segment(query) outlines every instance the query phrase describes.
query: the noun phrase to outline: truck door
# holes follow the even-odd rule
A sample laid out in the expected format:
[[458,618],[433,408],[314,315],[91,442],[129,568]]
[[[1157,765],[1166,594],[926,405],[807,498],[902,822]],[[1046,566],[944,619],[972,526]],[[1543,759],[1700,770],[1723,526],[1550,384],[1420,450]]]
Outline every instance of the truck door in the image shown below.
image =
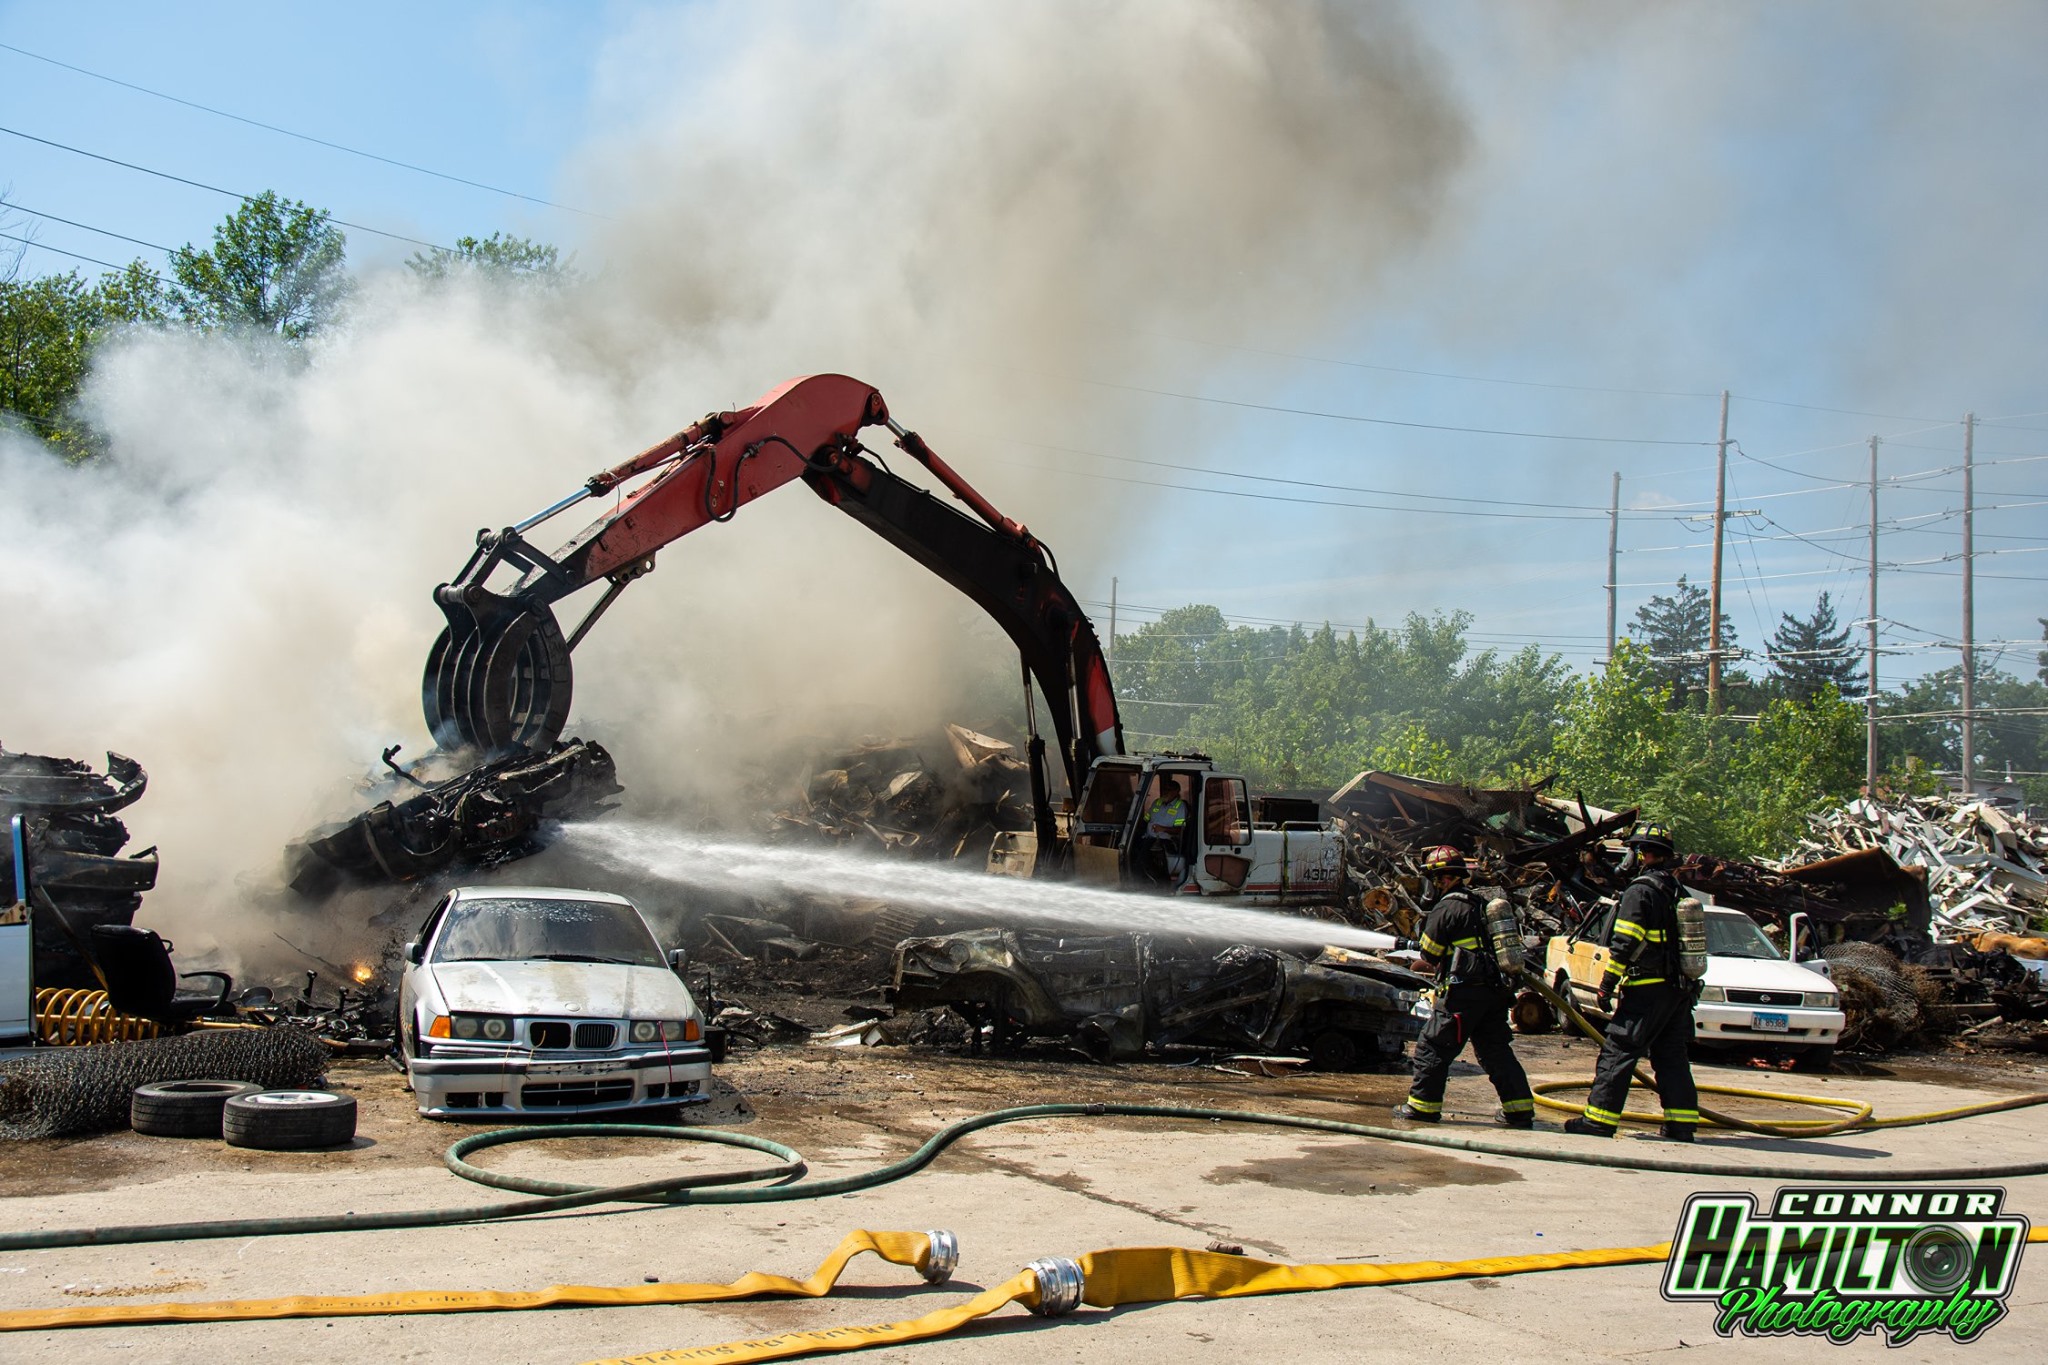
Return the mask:
[[1203,894],[1232,894],[1242,889],[1253,867],[1251,807],[1245,779],[1209,774],[1204,781],[1200,797],[1200,849],[1192,872]]

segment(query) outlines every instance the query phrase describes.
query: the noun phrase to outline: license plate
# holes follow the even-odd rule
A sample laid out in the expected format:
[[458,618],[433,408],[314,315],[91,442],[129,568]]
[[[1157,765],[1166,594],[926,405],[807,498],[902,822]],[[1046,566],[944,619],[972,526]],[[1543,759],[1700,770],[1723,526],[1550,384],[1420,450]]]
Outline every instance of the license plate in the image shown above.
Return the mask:
[[1778,1032],[1789,1032],[1789,1016],[1779,1013],[1759,1013],[1753,1013],[1753,1026],[1757,1031]]
[[527,1070],[529,1075],[559,1076],[564,1075],[599,1075],[612,1073],[628,1069],[628,1064],[624,1060],[602,1061],[588,1061],[538,1062],[529,1064]]

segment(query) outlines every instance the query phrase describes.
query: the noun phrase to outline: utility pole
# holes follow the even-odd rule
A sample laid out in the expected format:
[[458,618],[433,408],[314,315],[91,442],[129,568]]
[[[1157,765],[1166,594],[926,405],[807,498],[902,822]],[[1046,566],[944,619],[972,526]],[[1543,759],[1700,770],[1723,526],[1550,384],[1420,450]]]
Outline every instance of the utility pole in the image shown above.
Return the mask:
[[1867,630],[1866,763],[1866,793],[1874,799],[1876,795],[1879,769],[1879,747],[1877,717],[1878,659],[1878,465],[1880,438],[1874,434],[1869,441],[1869,548]]
[[1106,662],[1110,668],[1114,668],[1116,648],[1117,616],[1117,599],[1118,579],[1113,576],[1109,610],[1109,637]]
[[1967,796],[1974,788],[1974,621],[1973,464],[1974,416],[1966,413],[1962,464],[1963,488],[1962,543],[1961,701],[1961,752],[1960,771],[1962,792]]
[[1606,630],[1607,648],[1606,661],[1611,664],[1616,642],[1618,526],[1619,491],[1622,476],[1616,470],[1613,474],[1610,508],[1610,528],[1607,564],[1607,613]]
[[1709,612],[1708,661],[1709,713],[1719,715],[1723,709],[1721,618],[1724,534],[1727,515],[1725,504],[1728,435],[1729,391],[1721,392]]

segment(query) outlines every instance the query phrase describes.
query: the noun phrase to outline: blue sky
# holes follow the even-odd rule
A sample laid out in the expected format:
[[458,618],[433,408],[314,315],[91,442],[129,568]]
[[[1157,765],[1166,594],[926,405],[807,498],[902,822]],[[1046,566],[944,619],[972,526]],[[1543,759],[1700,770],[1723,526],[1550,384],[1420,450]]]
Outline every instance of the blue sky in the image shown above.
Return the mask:
[[[2043,261],[2043,13],[2034,7],[1841,5],[1503,6],[1457,3],[1408,8],[1419,67],[1463,123],[1463,148],[1434,189],[1426,223],[1389,248],[1367,282],[1339,281],[1307,327],[1300,306],[1121,319],[1144,343],[1142,368],[1096,357],[1019,380],[1077,417],[1057,434],[998,422],[929,437],[1027,522],[1062,524],[1039,500],[1109,500],[1115,533],[1092,529],[1061,562],[1083,597],[1101,602],[1117,577],[1124,621],[1195,599],[1250,620],[1389,621],[1411,610],[1468,609],[1484,643],[1539,642],[1583,666],[1602,652],[1608,480],[1623,472],[1621,617],[1683,572],[1704,581],[1709,508],[1718,392],[1733,390],[1729,506],[1766,514],[1732,522],[1726,604],[1745,645],[1828,589],[1845,621],[1863,616],[1866,441],[1884,435],[1885,527],[1882,602],[1890,678],[1950,664],[1958,617],[1956,464],[1964,411],[1980,418],[1978,637],[2016,643],[2003,665],[2030,676],[2048,558],[2048,264]],[[615,217],[634,211],[621,151],[654,127],[673,143],[719,111],[689,101],[720,64],[719,26],[816,28],[820,10],[573,5],[301,6],[0,3],[0,43],[337,143]],[[0,126],[238,191],[273,188],[355,222],[432,243],[501,229],[560,243],[597,271],[614,259],[602,220],[438,179],[226,120],[0,49]],[[0,183],[17,206],[166,246],[204,240],[231,200],[0,133]],[[41,244],[117,262],[150,250],[46,218],[30,220]],[[888,52],[848,53],[850,136],[861,136],[865,95],[899,77]],[[393,264],[412,246],[352,232],[351,258],[367,270]],[[680,417],[734,397],[682,396]],[[77,264],[33,249],[27,270]],[[753,152],[771,166],[786,149],[766,137]],[[789,370],[819,362],[792,340]]]

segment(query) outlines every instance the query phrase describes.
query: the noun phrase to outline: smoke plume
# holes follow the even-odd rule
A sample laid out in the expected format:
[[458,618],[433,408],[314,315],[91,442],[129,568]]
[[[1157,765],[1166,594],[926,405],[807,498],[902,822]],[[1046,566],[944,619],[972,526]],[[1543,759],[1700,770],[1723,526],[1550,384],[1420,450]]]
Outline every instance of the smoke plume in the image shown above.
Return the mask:
[[[1055,546],[1069,580],[1087,585],[1089,555],[1135,511],[1098,483],[1052,482],[1017,464],[1016,439],[1051,441],[1095,403],[1089,382],[1145,383],[1159,337],[1257,323],[1325,335],[1369,302],[1378,274],[1422,236],[1463,148],[1462,122],[1429,58],[1396,19],[1343,6],[1239,2],[963,6],[902,0],[865,6],[718,4],[631,20],[604,55],[598,113],[611,129],[563,177],[609,217],[575,246],[585,277],[564,291],[506,296],[468,285],[427,289],[399,271],[366,277],[348,321],[293,355],[223,336],[134,336],[103,354],[84,401],[111,452],[73,469],[16,435],[0,436],[0,606],[16,644],[0,677],[1,740],[14,748],[87,755],[112,746],[151,769],[151,795],[129,815],[139,840],[163,846],[163,881],[139,917],[191,941],[234,938],[227,912],[264,883],[287,839],[349,808],[349,784],[390,741],[425,751],[417,677],[441,620],[428,591],[460,568],[476,527],[509,525],[704,411],[746,403],[790,375],[828,369],[859,375],[1001,506]],[[573,732],[607,741],[641,809],[713,795],[763,745],[851,710],[928,724],[1006,647],[969,606],[796,488],[669,548],[579,650]],[[574,514],[534,535],[549,547],[581,526]],[[1094,412],[1097,437],[1135,419]]]

